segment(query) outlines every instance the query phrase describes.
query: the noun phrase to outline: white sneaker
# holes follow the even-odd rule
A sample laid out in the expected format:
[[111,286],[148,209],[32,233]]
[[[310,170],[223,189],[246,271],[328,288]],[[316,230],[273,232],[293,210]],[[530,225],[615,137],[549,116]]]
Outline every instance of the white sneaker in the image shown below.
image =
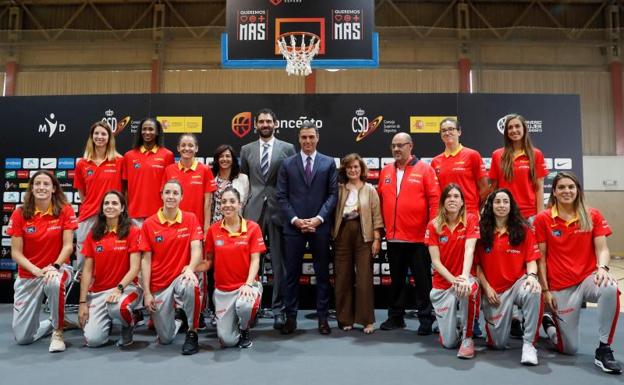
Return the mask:
[[66,347],[64,342],[62,330],[55,330],[52,334],[52,335],[49,348],[49,352],[53,353],[56,352],[60,352],[65,351]]
[[537,349],[530,343],[524,342],[522,350],[521,365],[534,366],[538,365]]

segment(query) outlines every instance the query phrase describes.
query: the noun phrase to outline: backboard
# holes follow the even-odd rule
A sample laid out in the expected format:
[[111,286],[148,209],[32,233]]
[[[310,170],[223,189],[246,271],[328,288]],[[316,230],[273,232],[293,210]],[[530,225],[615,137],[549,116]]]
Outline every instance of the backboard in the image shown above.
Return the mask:
[[222,65],[226,68],[284,68],[286,63],[281,54],[276,41],[282,36],[294,32],[308,32],[317,35],[320,39],[319,51],[312,62],[312,68],[374,68],[379,66],[378,35],[374,31],[374,0],[228,0],[226,7],[226,32],[221,35]]

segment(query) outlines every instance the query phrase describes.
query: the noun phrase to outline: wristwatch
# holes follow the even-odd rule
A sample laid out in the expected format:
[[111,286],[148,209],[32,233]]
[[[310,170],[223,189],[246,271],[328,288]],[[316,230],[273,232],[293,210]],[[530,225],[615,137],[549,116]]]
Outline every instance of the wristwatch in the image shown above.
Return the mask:
[[53,267],[57,270],[61,269],[60,268],[60,265],[57,263],[52,264]]
[[598,270],[599,269],[601,268],[608,272],[610,271],[610,268],[606,265],[597,265]]
[[120,292],[121,293],[123,293],[124,289],[124,286],[121,284],[119,284],[118,283],[117,288]]

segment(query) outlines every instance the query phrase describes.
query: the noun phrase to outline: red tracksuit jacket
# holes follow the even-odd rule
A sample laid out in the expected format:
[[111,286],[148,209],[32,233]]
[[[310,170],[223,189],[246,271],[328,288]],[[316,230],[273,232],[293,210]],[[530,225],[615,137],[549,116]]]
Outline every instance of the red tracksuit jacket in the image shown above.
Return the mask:
[[406,165],[400,191],[397,196],[397,169],[394,163],[384,167],[380,173],[378,191],[381,201],[382,213],[386,230],[386,239],[391,240],[398,240],[419,243],[423,243],[427,224],[437,213],[440,195],[440,189],[434,169],[429,165],[412,156]]

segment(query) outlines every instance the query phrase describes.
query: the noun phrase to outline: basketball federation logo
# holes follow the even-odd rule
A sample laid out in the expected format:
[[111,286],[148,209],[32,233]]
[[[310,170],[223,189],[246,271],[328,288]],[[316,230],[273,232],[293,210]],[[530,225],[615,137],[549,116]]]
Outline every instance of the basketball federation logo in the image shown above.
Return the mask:
[[238,138],[242,138],[248,134],[251,130],[253,125],[252,120],[251,112],[241,112],[234,116],[232,120],[231,127],[232,131]]

